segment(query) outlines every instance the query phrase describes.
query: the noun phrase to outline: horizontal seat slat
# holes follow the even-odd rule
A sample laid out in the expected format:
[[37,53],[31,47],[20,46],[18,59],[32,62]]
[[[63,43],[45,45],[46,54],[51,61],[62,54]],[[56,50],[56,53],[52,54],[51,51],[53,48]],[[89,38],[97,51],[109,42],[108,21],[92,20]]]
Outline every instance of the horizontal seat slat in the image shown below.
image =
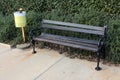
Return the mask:
[[104,32],[102,31],[97,31],[84,29],[80,29],[76,28],[66,27],[53,25],[43,24],[42,26],[43,28],[54,29],[61,30],[70,31],[77,32],[86,33],[98,35],[104,35]]
[[[69,37],[58,35],[51,34],[43,33],[40,35],[41,38],[41,36],[46,37],[52,38],[53,40],[53,38],[57,39],[55,38],[60,39],[68,41],[72,41],[76,42],[80,43],[78,42],[84,43],[96,45],[98,45],[98,42],[100,41],[94,40],[90,40],[78,38],[73,37]],[[38,36],[38,37],[39,37],[39,36]]]
[[42,35],[37,38],[39,38],[51,40],[63,42],[75,44],[80,45],[91,47],[95,48],[98,47],[97,45],[85,43],[78,41],[80,42],[73,40],[67,40],[63,38],[58,37],[60,36],[56,37],[57,36],[53,37],[47,36],[42,36]]
[[79,48],[92,51],[95,52],[97,51],[97,48],[90,47],[88,46],[80,45],[69,43],[67,43],[63,41],[60,42],[60,41],[53,40],[41,38],[40,37],[38,38],[34,38],[34,40],[46,42],[48,42],[61,45],[72,47],[77,48]]
[[67,26],[80,28],[89,29],[93,30],[104,31],[104,27],[92,26],[88,25],[78,24],[66,22],[55,21],[49,20],[43,20],[43,24],[54,24],[63,26]]

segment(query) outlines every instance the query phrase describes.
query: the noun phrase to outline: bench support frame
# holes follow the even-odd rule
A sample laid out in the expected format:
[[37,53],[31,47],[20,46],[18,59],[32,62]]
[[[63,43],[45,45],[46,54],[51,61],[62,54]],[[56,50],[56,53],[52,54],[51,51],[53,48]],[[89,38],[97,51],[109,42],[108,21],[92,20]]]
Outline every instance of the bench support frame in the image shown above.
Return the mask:
[[[107,26],[105,26],[104,29],[104,34],[100,40],[99,41],[97,45],[98,46],[97,55],[97,67],[96,65],[95,70],[100,71],[102,68],[99,66],[101,53],[104,53],[103,56],[104,59],[105,57],[105,47],[104,43],[101,42],[104,42],[106,38],[106,33],[107,35],[106,31],[107,33]],[[39,30],[39,31],[43,31],[43,26],[42,28],[34,29],[30,31],[30,36],[33,49],[33,52],[31,53],[35,54],[36,53],[35,48],[35,40],[33,39],[34,31]],[[47,21],[47,20],[46,19],[46,21]],[[61,23],[61,22],[60,21],[60,23]],[[66,23],[65,22],[65,24],[66,24]],[[71,23],[70,22],[70,24],[71,24]],[[62,50],[61,49],[61,51],[62,51]]]

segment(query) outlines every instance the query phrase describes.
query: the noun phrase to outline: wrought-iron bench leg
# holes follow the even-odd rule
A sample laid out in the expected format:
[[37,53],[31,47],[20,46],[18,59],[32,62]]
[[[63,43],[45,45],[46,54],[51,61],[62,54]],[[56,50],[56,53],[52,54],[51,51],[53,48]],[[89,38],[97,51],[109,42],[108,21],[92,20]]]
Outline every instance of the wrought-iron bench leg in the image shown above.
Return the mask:
[[101,51],[99,50],[98,49],[97,56],[97,67],[94,69],[98,71],[102,69],[100,66],[99,68],[100,56]]
[[33,39],[32,42],[33,52],[31,53],[35,54],[36,53],[35,48],[35,41]]
[[104,44],[102,49],[103,59],[107,58],[106,57],[106,53],[105,46]]

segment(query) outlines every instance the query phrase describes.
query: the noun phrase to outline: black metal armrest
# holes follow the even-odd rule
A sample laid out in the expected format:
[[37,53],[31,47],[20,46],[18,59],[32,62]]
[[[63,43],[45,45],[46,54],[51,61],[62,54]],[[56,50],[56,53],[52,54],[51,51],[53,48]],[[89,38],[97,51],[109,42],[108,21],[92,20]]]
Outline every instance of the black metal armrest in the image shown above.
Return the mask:
[[104,42],[106,38],[107,32],[107,30],[108,26],[104,26],[104,36],[101,36],[103,37],[99,40],[98,45],[99,48],[102,44],[102,42]]
[[32,29],[30,32],[30,38],[33,39],[34,34],[35,36],[34,32],[36,31],[40,31],[41,33],[42,29],[43,28],[34,28],[36,29]]

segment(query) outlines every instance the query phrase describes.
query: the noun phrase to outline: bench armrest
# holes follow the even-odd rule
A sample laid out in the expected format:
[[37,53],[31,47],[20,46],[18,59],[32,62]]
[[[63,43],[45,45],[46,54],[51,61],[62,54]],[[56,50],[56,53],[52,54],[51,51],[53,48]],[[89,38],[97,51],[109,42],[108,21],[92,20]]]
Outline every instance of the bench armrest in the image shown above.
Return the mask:
[[[104,26],[104,36],[101,36],[103,37],[99,40],[98,45],[98,47],[102,47],[100,46],[105,43],[104,42],[107,36],[107,32],[108,26]],[[102,42],[103,42],[104,43],[102,43]]]
[[102,47],[101,46],[105,40],[105,39],[104,35],[100,40],[99,38],[98,47]]
[[40,31],[41,33],[42,29],[43,28],[34,28],[36,29],[32,29],[30,32],[30,37],[32,40],[34,35],[35,37],[35,31]]

